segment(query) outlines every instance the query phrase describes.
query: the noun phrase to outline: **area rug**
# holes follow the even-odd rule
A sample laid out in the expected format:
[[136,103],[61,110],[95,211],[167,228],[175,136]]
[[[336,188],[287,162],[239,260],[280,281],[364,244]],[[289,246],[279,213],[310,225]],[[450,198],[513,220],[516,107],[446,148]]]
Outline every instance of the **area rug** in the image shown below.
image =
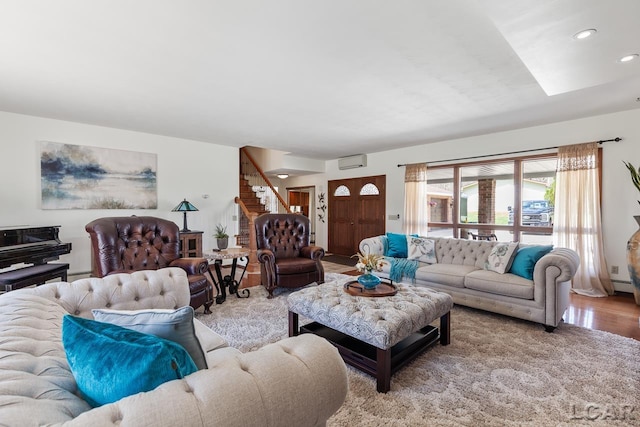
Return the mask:
[[[456,306],[451,313],[451,345],[432,347],[392,377],[390,393],[382,394],[376,392],[374,378],[349,367],[348,372],[350,390],[344,405],[328,422],[329,426],[484,426],[640,425],[640,342],[609,333],[563,324],[553,333],[546,333],[541,325],[477,310]],[[213,306],[211,315],[197,314],[198,319],[220,334],[232,345],[245,353],[288,336],[286,296],[292,291],[277,290],[273,299],[266,299],[267,293],[262,287],[253,287],[249,299],[238,299],[232,294],[224,304]],[[345,280],[348,276],[328,273],[325,280]]]

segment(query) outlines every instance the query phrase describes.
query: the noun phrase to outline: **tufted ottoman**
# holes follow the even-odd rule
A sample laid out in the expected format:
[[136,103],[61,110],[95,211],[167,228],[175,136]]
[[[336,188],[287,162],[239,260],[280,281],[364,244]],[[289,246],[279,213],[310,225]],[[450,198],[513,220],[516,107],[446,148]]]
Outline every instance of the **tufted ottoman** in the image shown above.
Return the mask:
[[[450,311],[453,306],[451,295],[422,287],[417,287],[401,283],[397,285],[397,295],[386,297],[370,297],[352,296],[344,291],[344,284],[353,279],[344,279],[296,291],[288,296],[289,318],[289,336],[312,332],[325,338],[337,347],[344,361],[354,367],[376,377],[378,393],[390,391],[391,375],[439,340],[442,345],[450,344]],[[316,322],[299,327],[299,314]],[[440,330],[430,324],[440,317]]]

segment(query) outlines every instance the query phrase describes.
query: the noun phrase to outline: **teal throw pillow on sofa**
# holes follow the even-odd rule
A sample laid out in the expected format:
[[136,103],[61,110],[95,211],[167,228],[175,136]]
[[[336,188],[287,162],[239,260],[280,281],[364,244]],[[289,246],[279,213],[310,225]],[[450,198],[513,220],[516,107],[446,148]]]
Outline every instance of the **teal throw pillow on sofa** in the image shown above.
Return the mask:
[[206,357],[196,334],[193,322],[194,318],[194,308],[187,306],[175,310],[167,309],[127,310],[93,309],[92,313],[96,321],[113,324],[137,331],[142,333],[149,334],[175,342],[185,348],[199,369],[207,369]]
[[553,245],[546,245],[544,246],[535,246],[523,247],[518,250],[509,271],[510,273],[515,274],[530,280],[533,280],[533,274],[536,262],[553,249]]
[[87,403],[95,407],[114,402],[130,395],[152,390],[164,382],[182,378],[197,371],[197,367],[185,349],[174,342],[114,325],[69,315],[63,317],[62,340],[68,362],[80,392]]
[[[387,240],[387,250],[384,255],[389,257],[402,258],[408,258],[408,252],[407,235],[387,232],[386,234]],[[418,234],[412,234],[413,237],[418,237]]]

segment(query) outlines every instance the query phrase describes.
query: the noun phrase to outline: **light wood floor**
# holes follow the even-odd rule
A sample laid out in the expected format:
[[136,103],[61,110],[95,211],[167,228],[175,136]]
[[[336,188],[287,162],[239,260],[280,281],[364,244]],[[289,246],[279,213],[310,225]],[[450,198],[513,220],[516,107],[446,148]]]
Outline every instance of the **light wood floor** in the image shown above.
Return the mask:
[[[635,339],[640,341],[640,306],[636,305],[633,295],[628,293],[619,293],[613,296],[600,298],[588,297],[571,293],[570,298],[570,305],[564,316],[565,323],[571,324],[592,329],[605,331]],[[325,266],[330,263],[329,271],[334,266],[343,274],[356,275],[361,274],[354,270],[345,271],[345,266],[326,262]]]

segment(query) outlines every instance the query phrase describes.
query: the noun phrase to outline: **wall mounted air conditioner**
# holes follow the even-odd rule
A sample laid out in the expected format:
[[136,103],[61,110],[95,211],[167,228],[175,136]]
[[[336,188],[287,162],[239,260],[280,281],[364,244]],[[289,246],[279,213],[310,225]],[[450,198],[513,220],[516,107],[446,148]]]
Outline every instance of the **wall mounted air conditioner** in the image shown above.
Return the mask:
[[365,154],[360,154],[362,155],[357,155],[341,158],[338,159],[338,165],[340,170],[344,170],[349,169],[363,167],[367,165],[367,158]]

